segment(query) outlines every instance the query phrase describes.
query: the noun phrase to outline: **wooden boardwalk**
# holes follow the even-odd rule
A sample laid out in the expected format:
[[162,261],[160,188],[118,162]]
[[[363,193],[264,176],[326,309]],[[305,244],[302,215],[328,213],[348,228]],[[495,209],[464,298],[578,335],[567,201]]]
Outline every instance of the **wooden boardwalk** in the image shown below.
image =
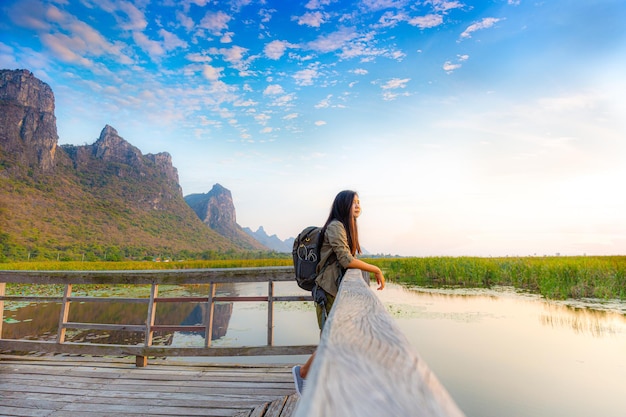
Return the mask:
[[0,416],[81,416],[85,417],[114,416],[192,416],[291,417],[299,398],[295,394],[290,365],[212,365],[187,362],[153,361],[147,368],[137,368],[133,359],[95,359],[71,357],[28,357],[0,355]]

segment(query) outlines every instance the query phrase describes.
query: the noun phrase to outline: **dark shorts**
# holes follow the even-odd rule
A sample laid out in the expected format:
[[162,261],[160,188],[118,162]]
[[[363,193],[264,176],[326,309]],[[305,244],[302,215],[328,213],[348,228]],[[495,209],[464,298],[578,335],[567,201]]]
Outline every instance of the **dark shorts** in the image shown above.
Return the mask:
[[[325,303],[326,317],[327,317],[330,312],[335,299],[335,297],[327,293],[326,294],[327,300],[329,300]],[[322,316],[322,312],[323,310],[321,305],[316,303],[315,305],[316,307],[317,319],[320,330],[322,330],[323,325]]]

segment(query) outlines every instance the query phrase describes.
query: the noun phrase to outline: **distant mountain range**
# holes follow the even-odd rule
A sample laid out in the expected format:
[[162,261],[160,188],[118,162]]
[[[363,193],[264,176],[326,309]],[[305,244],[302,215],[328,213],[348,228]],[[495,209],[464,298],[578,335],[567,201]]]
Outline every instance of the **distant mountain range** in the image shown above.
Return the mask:
[[265,246],[277,252],[290,253],[292,252],[294,241],[294,237],[290,237],[284,241],[279,238],[274,234],[270,236],[264,230],[263,226],[260,226],[255,233],[250,228],[246,227],[243,228],[244,232],[251,236],[259,242]]
[[176,168],[172,165],[171,156],[166,152],[146,155],[121,137],[113,127],[106,125],[93,145],[59,145],[56,125],[54,95],[50,87],[26,70],[0,70],[0,260],[41,259],[96,259],[151,258],[158,256],[212,258],[252,251],[289,251],[276,236],[267,237],[261,227],[255,234],[237,225],[231,192],[217,183],[207,194],[194,194],[183,197]]

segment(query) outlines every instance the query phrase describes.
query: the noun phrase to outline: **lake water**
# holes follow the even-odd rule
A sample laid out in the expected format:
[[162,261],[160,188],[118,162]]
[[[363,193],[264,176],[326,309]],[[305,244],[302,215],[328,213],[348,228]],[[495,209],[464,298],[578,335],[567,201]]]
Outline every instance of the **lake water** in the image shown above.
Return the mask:
[[[428,364],[468,417],[554,417],[625,416],[626,412],[626,303],[562,302],[544,300],[537,296],[517,293],[509,289],[485,290],[442,290],[410,289],[390,282],[384,291],[375,292],[419,354]],[[312,303],[278,303],[275,307],[275,345],[315,344],[320,340]],[[265,303],[234,303],[228,327],[223,337],[213,341],[214,346],[265,345],[267,308]],[[236,358],[175,358],[181,360],[220,362],[270,362],[295,363],[304,361],[306,357],[286,357]],[[266,295],[267,284],[235,284],[217,290],[220,294]],[[5,313],[5,337],[20,325],[25,326],[23,308]],[[199,335],[174,333],[171,341],[174,346],[202,345],[203,341]],[[301,290],[290,283],[276,284],[277,295],[301,294]]]

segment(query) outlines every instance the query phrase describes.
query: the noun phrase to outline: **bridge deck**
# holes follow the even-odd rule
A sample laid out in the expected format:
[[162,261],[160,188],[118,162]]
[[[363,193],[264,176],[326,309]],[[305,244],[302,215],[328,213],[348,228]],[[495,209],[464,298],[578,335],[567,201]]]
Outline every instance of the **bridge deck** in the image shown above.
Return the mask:
[[77,357],[31,357],[0,355],[0,416],[81,416],[85,417],[108,416],[163,416],[185,416],[290,417],[294,411],[298,398],[294,390],[290,365],[216,365],[163,361],[153,361],[147,368],[137,368],[133,359],[122,360],[113,358],[102,359]]

